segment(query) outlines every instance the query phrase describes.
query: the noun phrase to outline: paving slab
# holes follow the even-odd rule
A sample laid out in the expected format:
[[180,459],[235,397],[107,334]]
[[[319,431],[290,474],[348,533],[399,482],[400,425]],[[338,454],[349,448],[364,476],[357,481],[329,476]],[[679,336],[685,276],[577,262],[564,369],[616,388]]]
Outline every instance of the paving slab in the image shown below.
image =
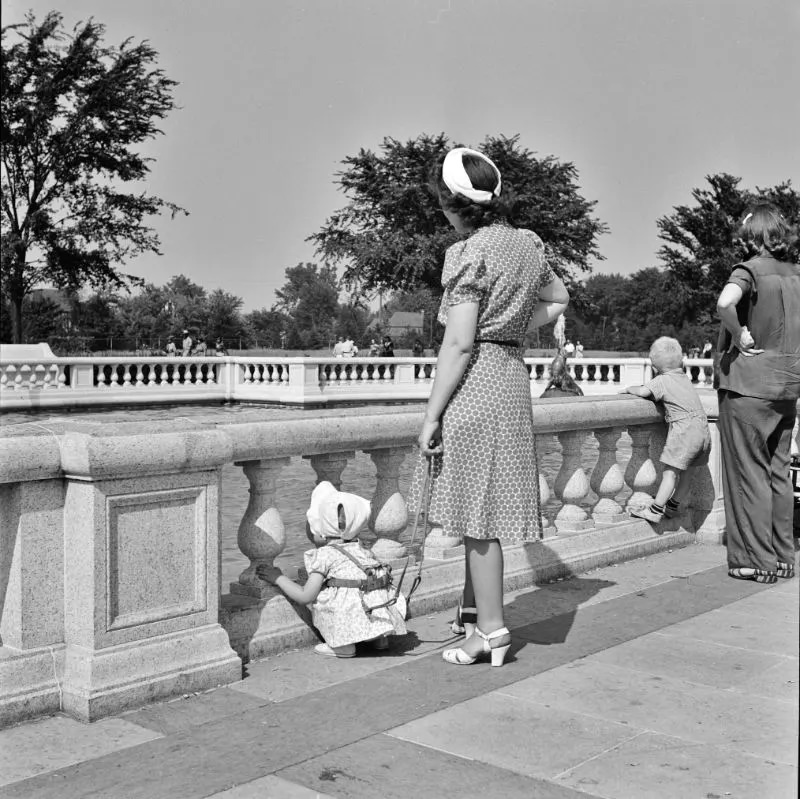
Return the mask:
[[[780,590],[777,586],[770,586],[770,590],[762,592],[755,596],[749,597],[731,605],[730,610],[739,612],[745,617],[751,617],[771,622],[778,621],[797,624],[800,619],[800,601],[797,593],[787,589]],[[792,580],[792,588],[800,584],[800,580]]]
[[775,654],[793,658],[798,657],[798,623],[781,619],[771,619],[768,624],[755,622],[753,617],[742,614],[736,607],[726,607],[672,625],[661,633],[668,636],[712,642],[732,647]]
[[268,701],[279,702],[286,701],[319,689],[332,686],[408,662],[461,640],[450,632],[449,624],[454,613],[448,611],[410,619],[407,623],[409,631],[406,636],[394,636],[389,639],[389,649],[379,652],[366,644],[358,646],[356,658],[338,658],[318,656],[308,649],[296,650],[248,663],[246,679],[228,686],[232,690],[252,695]]
[[791,705],[797,705],[800,682],[800,670],[797,660],[787,658],[760,673],[754,674],[742,682],[731,687],[731,692],[739,692],[755,696],[782,701]]
[[701,744],[659,734],[646,732],[558,777],[558,782],[611,799],[769,799],[796,799],[797,773],[794,767],[710,744]]
[[234,715],[257,704],[253,698],[244,696],[225,687],[198,694],[190,695],[169,701],[156,704],[122,714],[119,718],[162,734],[167,735],[201,725],[228,715]]
[[616,665],[654,675],[670,677],[719,688],[730,688],[742,682],[754,673],[763,671],[781,662],[783,656],[732,647],[710,642],[676,637],[657,632],[651,635],[633,640],[591,655],[590,659],[598,662]]
[[629,739],[636,732],[624,724],[528,702],[496,691],[390,730],[390,734],[395,737],[465,758],[473,759],[529,776],[550,778]]
[[274,775],[270,775],[214,794],[208,799],[335,799],[330,794],[324,793],[311,789]]
[[61,715],[57,715],[12,727],[3,731],[0,749],[0,785],[7,785],[38,775],[162,737],[157,733],[118,718],[107,718],[90,725],[85,724]]
[[458,799],[570,799],[597,799],[593,794],[500,768],[482,761],[458,757],[439,750],[422,746],[382,733],[284,770],[280,774],[309,787],[330,791],[333,796],[351,799],[405,799],[416,796],[438,799],[443,796]]
[[588,660],[582,660],[513,684],[497,693],[519,700],[628,725],[634,730],[657,732],[691,741],[723,745],[747,753],[793,765],[797,765],[797,707],[788,707],[782,702],[746,695]]

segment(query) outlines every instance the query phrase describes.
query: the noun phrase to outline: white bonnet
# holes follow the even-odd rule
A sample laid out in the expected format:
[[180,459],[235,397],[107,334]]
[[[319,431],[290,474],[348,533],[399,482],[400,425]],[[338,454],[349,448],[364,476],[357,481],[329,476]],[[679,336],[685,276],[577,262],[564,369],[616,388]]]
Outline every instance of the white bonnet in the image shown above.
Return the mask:
[[[317,535],[327,538],[340,538],[346,541],[355,539],[368,523],[371,511],[371,506],[369,501],[357,495],[338,491],[329,481],[323,481],[317,485],[312,493],[310,506],[306,514],[311,531]],[[345,521],[344,531],[339,529],[339,506],[343,506]]]

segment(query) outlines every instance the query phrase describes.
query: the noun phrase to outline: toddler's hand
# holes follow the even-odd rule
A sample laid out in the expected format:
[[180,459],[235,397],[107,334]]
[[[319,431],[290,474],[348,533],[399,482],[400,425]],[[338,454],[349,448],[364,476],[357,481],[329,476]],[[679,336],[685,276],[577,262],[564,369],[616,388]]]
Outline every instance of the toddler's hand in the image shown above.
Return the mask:
[[282,576],[282,571],[278,568],[274,566],[266,564],[261,564],[256,567],[256,575],[262,580],[273,585],[275,583],[278,577]]

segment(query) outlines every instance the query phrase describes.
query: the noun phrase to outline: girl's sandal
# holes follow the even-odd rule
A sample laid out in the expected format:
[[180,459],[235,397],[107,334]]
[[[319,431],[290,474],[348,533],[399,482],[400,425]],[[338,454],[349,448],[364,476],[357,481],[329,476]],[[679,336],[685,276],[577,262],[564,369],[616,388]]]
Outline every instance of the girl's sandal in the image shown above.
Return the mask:
[[795,573],[794,564],[777,561],[777,571],[776,573],[778,578],[787,579],[793,578]]
[[764,584],[772,584],[777,582],[778,576],[776,572],[740,567],[728,569],[728,575],[733,578],[743,580],[749,580]]

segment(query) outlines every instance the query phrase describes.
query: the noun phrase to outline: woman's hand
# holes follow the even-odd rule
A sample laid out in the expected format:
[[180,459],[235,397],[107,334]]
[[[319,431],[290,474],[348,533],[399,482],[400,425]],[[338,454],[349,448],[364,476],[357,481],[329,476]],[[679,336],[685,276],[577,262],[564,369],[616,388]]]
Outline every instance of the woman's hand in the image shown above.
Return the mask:
[[418,440],[418,444],[422,453],[427,457],[442,454],[443,448],[441,434],[441,429],[439,420],[430,420],[426,419],[423,424]]
[[282,576],[282,572],[279,568],[272,565],[265,564],[261,564],[256,567],[256,574],[258,578],[270,584],[274,585],[277,579]]
[[740,334],[738,340],[734,340],[733,344],[745,357],[750,357],[764,352],[764,350],[755,348],[755,342],[750,332],[746,326],[743,326]]

